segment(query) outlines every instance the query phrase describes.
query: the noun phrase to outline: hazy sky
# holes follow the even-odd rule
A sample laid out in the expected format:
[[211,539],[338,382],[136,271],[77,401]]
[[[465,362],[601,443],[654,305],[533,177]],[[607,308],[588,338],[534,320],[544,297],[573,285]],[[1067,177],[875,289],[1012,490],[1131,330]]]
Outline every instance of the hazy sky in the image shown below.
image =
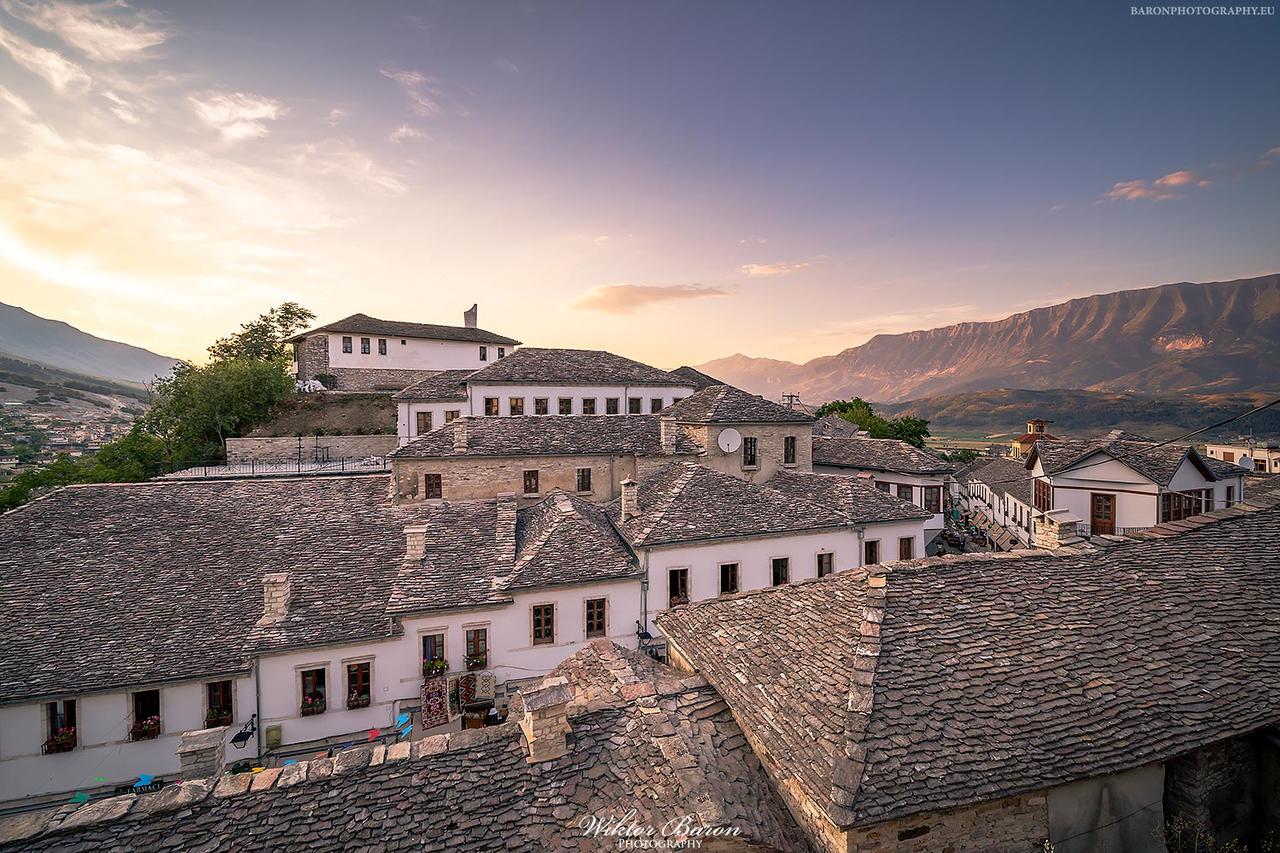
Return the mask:
[[0,300],[165,354],[198,357],[210,341],[281,300],[299,300],[327,322],[358,311],[386,318],[459,324],[463,309],[478,301],[482,326],[539,345],[607,348],[669,367],[739,352],[800,360],[859,344],[874,334],[998,316],[1080,295],[1175,281],[1237,278],[1280,270],[1280,98],[1275,87],[1280,18],[1131,17],[1129,3],[667,2],[296,2],[71,3],[0,0]]

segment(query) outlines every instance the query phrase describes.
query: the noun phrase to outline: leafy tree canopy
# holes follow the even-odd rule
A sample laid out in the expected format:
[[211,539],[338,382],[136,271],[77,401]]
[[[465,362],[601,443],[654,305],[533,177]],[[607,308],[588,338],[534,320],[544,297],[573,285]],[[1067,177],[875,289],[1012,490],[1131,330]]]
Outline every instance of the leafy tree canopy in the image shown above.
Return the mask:
[[835,415],[853,423],[866,432],[873,438],[888,438],[900,440],[917,447],[924,448],[925,440],[930,434],[928,427],[929,420],[913,417],[901,417],[889,420],[876,414],[872,405],[861,398],[856,397],[849,400],[839,400],[826,403],[817,410],[816,416],[820,418],[829,415]]
[[315,318],[314,313],[293,302],[287,302],[259,316],[256,320],[242,325],[239,332],[220,339],[207,349],[212,362],[232,361],[243,358],[261,361],[287,363],[291,360],[289,346],[284,340],[307,328]]

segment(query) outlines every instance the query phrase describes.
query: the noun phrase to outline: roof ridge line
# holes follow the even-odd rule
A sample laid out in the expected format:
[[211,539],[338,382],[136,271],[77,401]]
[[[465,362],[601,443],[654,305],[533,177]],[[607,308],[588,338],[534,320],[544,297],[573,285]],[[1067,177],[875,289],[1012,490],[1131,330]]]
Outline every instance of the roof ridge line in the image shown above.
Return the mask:
[[[681,466],[685,469],[676,478],[664,504],[661,508],[657,509],[656,514],[646,519],[649,523],[645,527],[643,532],[639,538],[643,540],[658,524],[674,504],[677,493],[683,489],[690,479],[699,469],[708,470],[698,463],[690,462],[674,462],[670,464]],[[621,513],[621,505],[618,512]]]

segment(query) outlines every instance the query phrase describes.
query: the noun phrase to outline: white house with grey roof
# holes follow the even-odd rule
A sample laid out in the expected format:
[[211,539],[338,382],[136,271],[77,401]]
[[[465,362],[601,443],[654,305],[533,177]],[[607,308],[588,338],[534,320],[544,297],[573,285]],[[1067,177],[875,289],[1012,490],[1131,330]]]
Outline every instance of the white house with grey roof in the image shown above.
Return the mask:
[[476,371],[513,353],[521,342],[477,327],[477,306],[473,305],[465,314],[462,327],[380,319],[363,314],[355,314],[338,321],[303,332],[286,340],[293,345],[293,372],[298,381],[318,380],[334,391],[396,391],[442,371],[459,370]]
[[869,475],[876,488],[912,502],[931,513],[925,527],[932,539],[944,526],[944,496],[949,475],[955,470],[955,466],[926,449],[918,448],[899,440],[831,434],[831,424],[822,424],[822,433],[813,436],[813,471],[850,476]]

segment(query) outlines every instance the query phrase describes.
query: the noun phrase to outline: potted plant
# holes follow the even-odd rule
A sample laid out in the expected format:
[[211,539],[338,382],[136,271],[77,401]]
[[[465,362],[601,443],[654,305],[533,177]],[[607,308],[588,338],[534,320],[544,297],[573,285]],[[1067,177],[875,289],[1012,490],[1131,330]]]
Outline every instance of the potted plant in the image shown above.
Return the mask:
[[441,658],[436,658],[429,660],[424,660],[422,666],[422,670],[424,678],[429,678],[441,676],[447,674],[447,663]]
[[466,655],[465,660],[466,668],[470,671],[476,671],[485,669],[487,665],[487,650],[473,654]]
[[366,693],[363,694],[356,690],[352,690],[348,697],[347,704],[347,709],[352,709],[368,707],[371,701],[370,695]]
[[233,714],[229,711],[211,711],[206,714],[205,721],[205,727],[208,728],[231,725],[233,721]]
[[320,694],[308,694],[303,696],[300,712],[301,716],[308,716],[323,713],[326,709],[326,702],[324,696]]
[[138,741],[156,738],[160,734],[161,722],[159,716],[152,716],[139,721],[132,726],[130,730],[130,740],[134,741]]
[[42,749],[45,754],[68,752],[75,748],[77,741],[76,731],[75,727],[64,727],[56,730],[46,741]]

